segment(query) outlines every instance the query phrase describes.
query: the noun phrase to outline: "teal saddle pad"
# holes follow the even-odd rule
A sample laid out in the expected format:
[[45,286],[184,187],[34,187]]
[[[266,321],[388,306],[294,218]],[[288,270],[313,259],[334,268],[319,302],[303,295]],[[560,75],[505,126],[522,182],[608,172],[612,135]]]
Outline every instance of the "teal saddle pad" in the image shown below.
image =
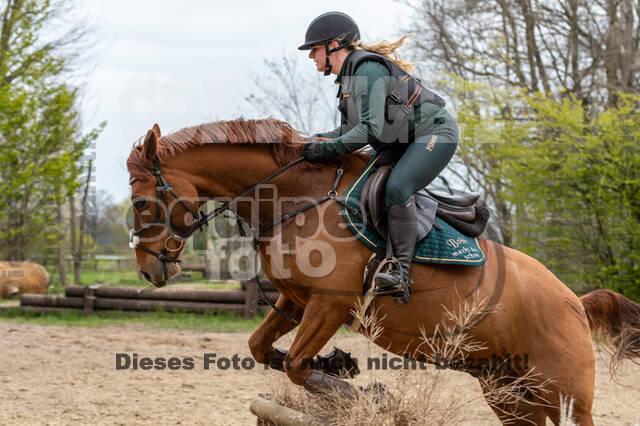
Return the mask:
[[[420,263],[456,264],[478,266],[483,265],[486,261],[486,257],[476,238],[466,236],[436,216],[434,225],[428,235],[417,244],[412,261]],[[368,177],[374,166],[376,160],[375,155],[364,170],[349,187],[344,195],[343,215],[349,228],[365,245],[374,250],[385,247],[386,243],[375,231],[364,224],[362,218],[357,212],[361,212],[360,197],[362,189]]]

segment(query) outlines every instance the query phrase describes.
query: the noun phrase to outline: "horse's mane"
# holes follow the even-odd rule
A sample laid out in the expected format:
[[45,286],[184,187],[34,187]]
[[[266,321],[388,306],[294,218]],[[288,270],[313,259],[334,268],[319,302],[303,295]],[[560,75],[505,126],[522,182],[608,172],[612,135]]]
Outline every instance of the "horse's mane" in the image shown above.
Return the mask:
[[[297,159],[302,155],[301,134],[285,122],[270,118],[255,120],[245,120],[241,118],[231,121],[222,121],[207,123],[182,129],[159,138],[157,156],[161,165],[169,157],[194,147],[215,143],[242,144],[250,144],[265,143],[270,144],[272,154],[279,166],[283,166]],[[136,141],[127,162],[127,168],[133,177],[137,177],[143,179],[149,176],[152,165],[147,162],[143,155],[143,139]]]

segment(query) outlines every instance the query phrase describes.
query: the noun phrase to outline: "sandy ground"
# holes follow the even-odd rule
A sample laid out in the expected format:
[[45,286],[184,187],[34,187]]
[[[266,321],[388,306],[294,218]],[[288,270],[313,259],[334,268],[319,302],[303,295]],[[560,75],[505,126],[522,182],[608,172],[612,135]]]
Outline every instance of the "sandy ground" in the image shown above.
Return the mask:
[[[204,370],[204,353],[215,353],[220,357],[231,358],[235,353],[241,359],[250,357],[247,345],[249,333],[215,333],[185,330],[158,330],[140,325],[114,326],[95,328],[26,325],[0,321],[0,425],[47,424],[56,425],[79,424],[245,424],[255,424],[255,419],[248,409],[250,398],[275,386],[286,385],[282,374],[257,367],[247,370],[221,370],[214,364],[210,370]],[[596,383],[596,397],[593,411],[596,424],[640,424],[640,366],[626,364],[619,372],[619,381],[636,388],[622,387],[608,377],[606,356],[599,356]],[[440,398],[457,398],[467,401],[460,421],[464,424],[498,424],[496,417],[483,401],[476,381],[464,373],[444,372]],[[116,370],[116,353],[136,354],[140,357],[193,358],[194,369]],[[363,337],[341,333],[329,343],[347,350],[360,359],[381,355],[381,351],[370,345]],[[361,383],[366,383],[374,377],[384,382],[393,381],[398,372],[375,373],[370,370],[361,374]],[[427,371],[413,374],[437,374],[432,366]],[[281,345],[287,347],[291,337],[285,336]]]

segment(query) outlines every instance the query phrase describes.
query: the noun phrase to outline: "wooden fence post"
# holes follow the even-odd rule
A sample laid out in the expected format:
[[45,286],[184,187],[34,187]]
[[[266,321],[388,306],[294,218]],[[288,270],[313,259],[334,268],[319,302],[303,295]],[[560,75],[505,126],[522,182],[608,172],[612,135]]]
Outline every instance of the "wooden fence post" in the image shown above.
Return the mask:
[[257,310],[258,299],[259,297],[259,292],[255,280],[247,281],[245,295],[244,318],[253,318]]
[[84,287],[83,302],[83,311],[84,317],[92,313],[93,313],[94,307],[95,295],[95,291],[96,287],[92,285]]

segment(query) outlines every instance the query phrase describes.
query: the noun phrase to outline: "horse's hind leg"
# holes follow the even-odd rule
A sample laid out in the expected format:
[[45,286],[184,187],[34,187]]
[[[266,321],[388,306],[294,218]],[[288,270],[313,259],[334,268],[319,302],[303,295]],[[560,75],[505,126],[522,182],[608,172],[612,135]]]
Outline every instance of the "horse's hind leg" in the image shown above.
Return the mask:
[[502,423],[510,425],[546,425],[547,415],[541,405],[535,402],[531,395],[527,392],[518,397],[506,394],[505,388],[512,379],[503,377],[494,379],[497,386],[491,386],[481,381],[481,387],[486,401]]
[[[594,424],[591,412],[590,406],[587,407],[582,401],[578,400],[574,400],[572,410],[572,421],[576,424],[582,426],[591,426]],[[559,409],[557,412],[559,417]],[[569,403],[568,398],[567,399],[567,403]],[[565,422],[561,424],[566,424]]]
[[531,404],[520,402],[515,404],[490,404],[490,406],[503,424],[508,425],[546,425],[547,416],[541,407]]
[[[560,398],[562,394],[554,384],[548,389],[551,393],[543,393],[544,402],[535,397],[529,392],[525,393],[525,398],[513,398],[513,402],[507,402],[496,388],[487,386],[481,382],[483,393],[487,402],[503,424],[530,425],[545,425],[547,417],[556,425],[560,423]],[[589,426],[593,425],[591,410],[590,398],[587,394],[587,398],[575,398],[572,407],[572,421],[581,426]],[[498,385],[504,385],[514,378],[498,378]]]
[[[591,426],[594,424],[591,412],[592,402],[592,392],[587,388],[580,388],[574,391],[576,395],[569,395],[564,393],[556,387],[549,399],[551,403],[544,407],[546,413],[553,423],[557,425],[561,423],[561,418],[570,413],[571,419],[565,418],[563,424],[576,424],[582,426]],[[561,397],[565,399],[565,406],[560,402]],[[569,420],[573,423],[565,423]],[[569,410],[569,404],[571,404],[571,409]]]
[[[283,359],[286,352],[273,347],[273,343],[279,338],[294,329],[297,324],[289,320],[272,309],[261,324],[252,334],[248,342],[250,350],[254,359],[258,362],[264,364],[269,364],[275,361],[273,367],[278,370],[282,370],[281,365]],[[281,293],[275,305],[281,310],[297,320],[301,320],[304,309],[295,305],[291,299]]]

